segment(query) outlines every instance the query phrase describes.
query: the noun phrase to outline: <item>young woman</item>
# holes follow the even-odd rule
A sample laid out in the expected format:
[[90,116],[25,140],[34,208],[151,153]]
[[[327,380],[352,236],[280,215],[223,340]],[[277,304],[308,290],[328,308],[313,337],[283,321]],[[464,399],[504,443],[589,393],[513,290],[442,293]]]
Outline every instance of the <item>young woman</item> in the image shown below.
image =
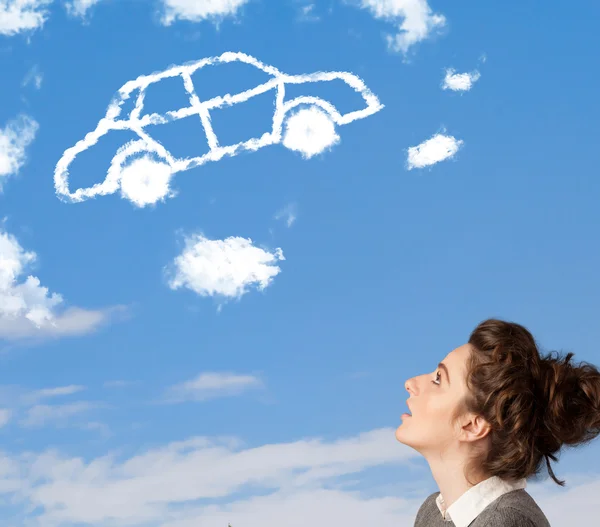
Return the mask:
[[572,446],[588,442],[600,434],[600,371],[588,363],[572,364],[570,352],[564,357],[554,353],[541,355],[531,333],[521,325],[493,319],[481,323],[472,333],[467,343],[450,352],[433,372],[409,379],[405,386],[410,395],[407,402],[410,413],[402,415],[402,423],[395,432],[397,440],[413,448],[425,457],[440,491],[428,497],[418,511],[414,527],[550,527],[547,518],[525,489],[527,479],[540,473],[545,461],[549,476],[562,487],[565,483],[556,478],[550,465],[563,445]]

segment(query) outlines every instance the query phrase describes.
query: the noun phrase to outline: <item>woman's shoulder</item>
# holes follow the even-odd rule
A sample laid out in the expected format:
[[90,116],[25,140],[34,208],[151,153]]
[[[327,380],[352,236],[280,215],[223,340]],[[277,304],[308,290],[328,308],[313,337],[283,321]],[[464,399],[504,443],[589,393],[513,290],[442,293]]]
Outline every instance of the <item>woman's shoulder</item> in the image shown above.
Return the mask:
[[439,511],[438,507],[437,509],[436,498],[440,493],[439,491],[433,493],[427,497],[420,507],[419,511],[424,510],[428,510],[432,508],[432,507],[436,507],[434,508]]
[[427,526],[434,525],[434,521],[442,517],[436,503],[436,499],[440,492],[435,492],[427,497],[418,510],[415,520],[415,527]]
[[507,493],[498,498],[491,508],[483,513],[479,516],[486,521],[485,525],[495,526],[494,520],[498,522],[498,526],[507,527],[550,527],[548,520],[533,498],[523,489],[519,489]]

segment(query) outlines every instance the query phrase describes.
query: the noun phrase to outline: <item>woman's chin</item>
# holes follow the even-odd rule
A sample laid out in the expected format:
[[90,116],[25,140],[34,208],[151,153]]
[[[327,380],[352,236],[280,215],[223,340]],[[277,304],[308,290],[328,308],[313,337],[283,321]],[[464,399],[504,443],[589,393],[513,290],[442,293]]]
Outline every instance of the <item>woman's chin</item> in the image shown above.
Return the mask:
[[399,441],[401,443],[406,444],[403,437],[404,436],[402,428],[404,428],[403,427],[402,423],[396,430],[395,432],[395,436],[398,442]]
[[398,442],[414,450],[419,453],[421,452],[406,436],[406,430],[402,430],[404,425],[401,425],[396,429],[395,436]]

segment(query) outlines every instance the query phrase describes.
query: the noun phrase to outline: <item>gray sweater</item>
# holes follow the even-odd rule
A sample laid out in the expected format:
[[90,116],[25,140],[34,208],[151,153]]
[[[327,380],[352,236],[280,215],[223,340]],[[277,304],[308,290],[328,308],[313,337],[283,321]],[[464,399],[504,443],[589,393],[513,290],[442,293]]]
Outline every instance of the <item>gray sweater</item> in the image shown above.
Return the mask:
[[[502,495],[485,508],[468,527],[550,527],[548,520],[533,498],[523,489],[518,489]],[[453,522],[444,520],[435,501],[439,491],[428,497],[418,511],[414,527],[454,527]]]

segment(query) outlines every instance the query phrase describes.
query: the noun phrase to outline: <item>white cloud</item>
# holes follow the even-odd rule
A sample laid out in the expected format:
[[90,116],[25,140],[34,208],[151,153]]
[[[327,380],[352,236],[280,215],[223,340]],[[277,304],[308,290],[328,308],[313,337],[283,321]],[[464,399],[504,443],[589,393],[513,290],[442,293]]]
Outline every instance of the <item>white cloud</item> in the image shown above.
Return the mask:
[[21,397],[23,404],[29,405],[33,405],[44,399],[50,398],[61,397],[71,395],[85,390],[85,386],[77,385],[68,385],[59,387],[42,389],[33,391],[26,394]]
[[435,31],[445,26],[446,20],[442,14],[434,13],[426,0],[360,0],[362,8],[370,10],[373,16],[378,19],[382,19],[397,26],[398,33],[387,36],[388,47],[394,51],[406,54],[412,46],[426,39]]
[[324,112],[315,106],[301,109],[293,114],[286,122],[286,128],[283,140],[283,145],[292,150],[300,152],[304,158],[308,159],[331,148],[340,141],[340,136],[336,133],[334,123]]
[[298,17],[300,21],[307,22],[316,22],[320,20],[319,16],[315,14],[315,3],[309,3],[299,7],[299,15]]
[[4,408],[0,409],[0,428],[5,426],[10,420],[12,416],[12,411],[9,409]]
[[193,22],[197,22],[209,19],[215,20],[219,20],[225,17],[235,15],[248,0],[162,0],[164,5],[164,13],[162,19],[163,25],[169,25],[178,20],[185,20]]
[[24,338],[72,336],[86,334],[96,329],[109,318],[112,313],[124,309],[119,307],[101,311],[90,311],[75,307],[60,311],[63,301],[62,295],[55,293],[49,293],[49,289],[43,286],[37,277],[30,275],[23,279],[26,269],[38,258],[34,252],[24,250],[15,237],[0,228],[0,339],[16,340]]
[[51,322],[53,318],[53,309],[62,302],[62,297],[55,293],[49,295],[47,288],[41,286],[38,277],[28,276],[24,282],[18,284],[16,279],[23,274],[25,267],[35,261],[36,255],[32,252],[25,252],[16,239],[10,234],[0,231],[0,319],[12,319],[25,318],[38,328]]
[[275,214],[275,219],[277,220],[284,219],[286,223],[287,227],[291,227],[297,218],[297,209],[296,205],[292,203],[287,205]]
[[249,389],[262,387],[264,383],[258,378],[251,375],[242,375],[231,373],[206,372],[200,374],[193,379],[176,385],[168,389],[166,399],[170,402],[174,402],[195,401],[199,402],[221,397],[240,395],[240,394]]
[[452,136],[448,136],[440,134],[437,134],[424,142],[408,149],[408,169],[421,168],[435,164],[446,159],[452,158],[463,144],[463,140],[458,140]]
[[81,17],[85,17],[90,9],[95,5],[101,1],[99,0],[72,0],[66,3],[66,8],[68,13],[72,16]]
[[167,197],[174,197],[175,193],[170,190],[170,183],[172,176],[171,168],[167,164],[154,160],[147,156],[135,159],[135,160],[121,171],[121,193],[124,198],[128,199],[136,205],[141,208],[148,205],[154,205],[160,201],[164,201]]
[[469,73],[456,73],[455,70],[450,68],[446,70],[446,74],[441,87],[445,90],[450,89],[454,91],[467,91],[471,89],[473,85],[480,77],[480,73],[476,70]]
[[23,80],[22,85],[24,87],[28,86],[29,84],[33,84],[38,91],[41,87],[43,79],[43,75],[40,71],[38,66],[34,65],[27,73]]
[[47,11],[46,7],[54,0],[0,0],[0,35],[4,35],[11,36],[23,32],[30,31],[41,28],[47,19]]
[[[44,400],[69,396],[85,390],[85,386],[77,385],[67,385],[24,392],[20,389],[14,390],[11,397],[11,390],[4,394],[3,402],[12,409],[0,410],[0,426],[4,425],[3,419],[12,417],[16,413],[24,416],[18,421],[21,426],[28,428],[38,428],[50,423],[64,426],[69,418],[99,406],[99,405],[81,401],[67,404],[55,405],[37,404]],[[86,423],[85,428],[90,428]]]
[[[115,193],[121,187],[123,197],[133,200],[140,207],[156,203],[168,196],[170,177],[179,172],[246,151],[252,151],[281,142],[283,123],[289,114],[290,107],[280,101],[274,106],[273,132],[228,146],[219,145],[216,135],[210,126],[204,128],[211,151],[200,156],[177,159],[156,141],[145,140],[131,141],[118,150],[112,160],[105,179],[100,183],[71,192],[69,188],[69,166],[80,153],[95,145],[98,139],[115,128],[123,128],[115,120],[119,113],[119,104],[116,99],[109,106],[107,117],[100,120],[96,128],[73,146],[65,150],[54,171],[54,183],[57,196],[65,202],[80,202],[93,197]],[[341,79],[363,97],[367,107],[342,115],[327,102],[318,98],[304,98],[304,102],[323,107],[327,115],[314,108],[298,112],[287,121],[285,145],[309,157],[324,150],[339,140],[332,120],[339,126],[373,115],[384,107],[377,98],[368,88],[360,78],[350,72],[318,72],[290,77],[244,53],[226,52],[220,55],[180,66],[173,66],[164,71],[142,76],[125,84],[120,90],[122,96],[127,97],[138,87],[143,94],[148,84],[174,75],[187,79],[199,68],[213,64],[242,62],[263,69],[276,77],[262,86],[273,85],[283,79],[294,84],[309,82],[326,82],[335,79]],[[258,88],[244,90],[231,98],[219,97],[201,102],[195,101],[193,111],[209,120],[209,112],[225,105],[242,103],[255,95]],[[170,116],[155,114],[140,118],[132,117],[124,127],[135,132],[153,123],[166,122],[174,118],[181,118],[189,109],[182,108]]]
[[530,493],[536,500],[548,518],[550,525],[558,527],[567,527],[574,524],[585,524],[584,518],[594,518],[591,504],[595,503],[600,492],[600,474],[587,474],[560,474],[560,479],[566,479],[566,488],[560,490],[557,485],[549,481],[536,485],[536,491]]
[[[348,527],[362,527],[368,524],[394,527],[413,524],[417,510],[426,497],[435,490],[427,466],[422,462],[422,471],[416,470],[414,460],[423,461],[415,451],[396,442],[393,428],[383,428],[348,437],[327,441],[317,438],[247,447],[237,438],[195,437],[148,450],[132,457],[119,460],[115,452],[89,460],[61,455],[53,450],[38,454],[30,453],[15,457],[0,456],[0,488],[6,498],[21,506],[27,523],[52,527],[75,524],[121,527],[142,526],[180,527],[205,527],[230,524],[251,527],[302,527],[308,524],[318,527],[341,523]],[[553,526],[560,527],[582,523],[594,516],[595,498],[600,490],[600,479],[597,474],[578,478],[566,475],[570,487],[561,489],[550,483],[528,485],[527,490],[541,506]],[[363,476],[364,471],[377,467],[395,471],[398,485],[376,485]],[[402,475],[402,465],[413,467]]]
[[[38,123],[30,117],[26,115],[20,115],[15,119],[8,122],[4,128],[0,128],[0,192],[2,191],[3,181],[6,177],[16,174],[24,164],[26,160],[26,150],[29,145],[34,139],[38,129]],[[0,21],[2,17],[1,8],[0,8]]]
[[[323,511],[327,505],[347,504],[363,510],[360,519],[365,520],[369,511],[391,513],[413,508],[405,519],[416,512],[417,502],[410,503],[400,498],[370,499],[357,493],[323,489],[326,484],[336,483],[336,479],[359,473],[368,468],[405,462],[416,455],[414,451],[398,443],[394,437],[394,429],[386,428],[328,442],[315,438],[243,449],[239,439],[197,437],[150,450],[118,463],[112,454],[85,463],[82,459],[62,457],[53,452],[24,458],[14,473],[26,475],[30,483],[23,483],[21,488],[31,509],[39,507],[41,525],[58,525],[88,523],[94,525],[125,525],[198,526],[217,525],[227,510],[232,526],[238,523],[250,526],[300,525],[302,516],[284,516],[301,505],[306,506],[308,498],[322,498],[315,501]],[[229,504],[199,506],[194,500],[222,500],[245,489],[264,495],[238,501],[233,507]],[[307,509],[306,513],[317,520],[316,526],[331,523],[332,515],[342,514],[342,510],[328,509],[326,517],[319,518]],[[240,521],[244,513],[249,513],[248,521]],[[362,526],[356,519],[351,525]]]
[[202,296],[219,296],[231,298],[238,298],[247,293],[253,285],[259,290],[264,290],[280,272],[280,268],[274,263],[285,259],[282,252],[278,247],[273,253],[252,245],[252,240],[239,237],[230,237],[223,240],[209,240],[201,234],[194,234],[185,238],[185,247],[182,253],[176,257],[168,272],[171,276],[168,285],[173,289],[185,287]]
[[69,403],[61,405],[36,405],[28,409],[25,416],[20,422],[21,425],[28,428],[39,428],[50,424],[65,425],[69,418],[88,411],[97,407],[97,405],[86,401],[78,401],[80,402]]

